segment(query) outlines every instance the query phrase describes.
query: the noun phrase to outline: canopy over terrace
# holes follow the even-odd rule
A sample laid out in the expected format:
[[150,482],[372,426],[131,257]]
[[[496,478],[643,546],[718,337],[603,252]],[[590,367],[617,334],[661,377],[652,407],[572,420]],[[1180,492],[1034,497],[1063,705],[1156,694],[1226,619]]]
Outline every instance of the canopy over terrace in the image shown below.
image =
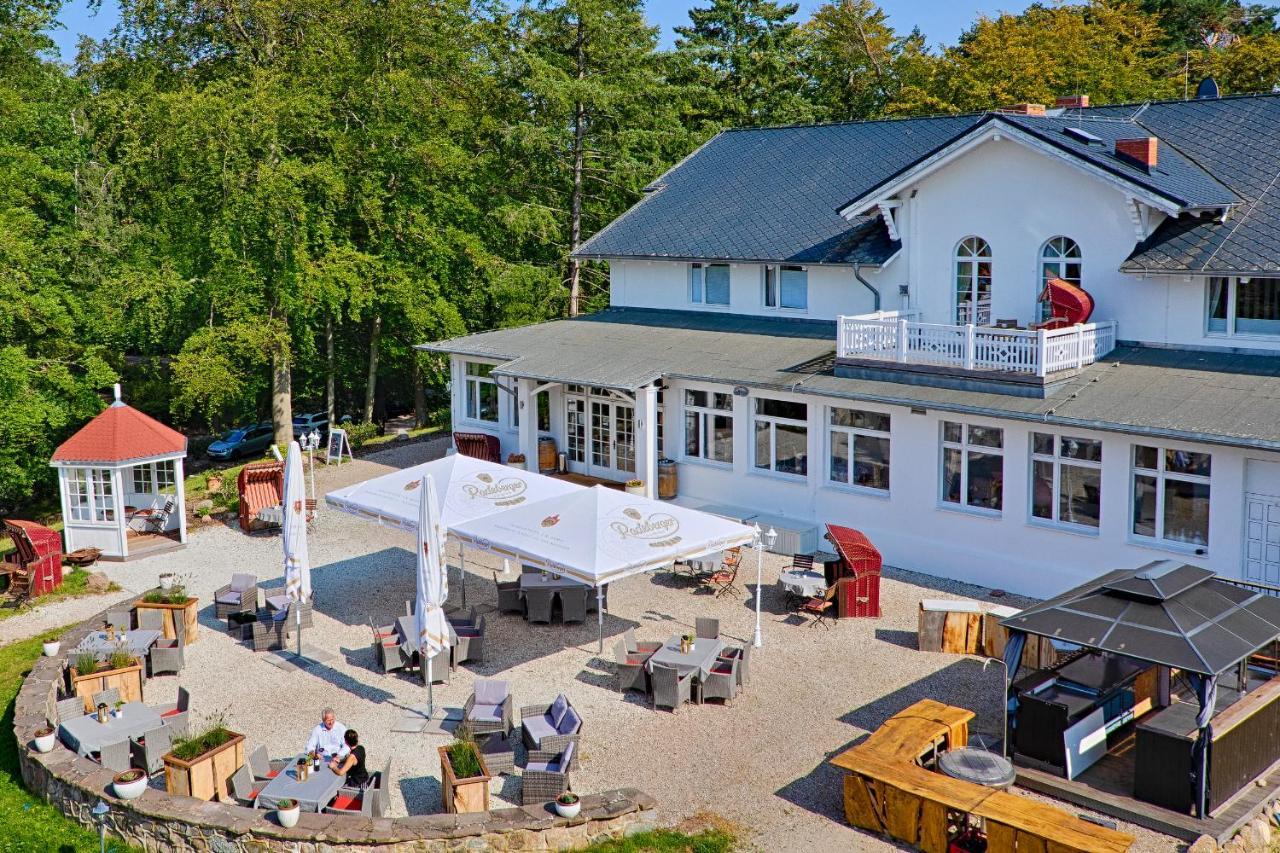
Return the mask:
[[[1196,721],[1200,746],[1213,738],[1210,723],[1215,707],[1218,677],[1280,638],[1280,599],[1220,578],[1205,569],[1172,561],[1155,561],[1137,569],[1112,571],[1052,599],[1026,609],[1002,621],[1011,632],[1004,656],[1011,682],[1018,669],[1027,633],[1188,672],[1201,707]],[[1199,748],[1200,768],[1196,775],[1198,813],[1203,817],[1207,779],[1204,770],[1204,750]]]
[[[458,524],[452,531],[464,543],[580,580],[597,588],[598,599],[604,584],[670,563],[751,543],[754,529],[721,517],[598,486]],[[602,642],[602,606],[598,616]]]

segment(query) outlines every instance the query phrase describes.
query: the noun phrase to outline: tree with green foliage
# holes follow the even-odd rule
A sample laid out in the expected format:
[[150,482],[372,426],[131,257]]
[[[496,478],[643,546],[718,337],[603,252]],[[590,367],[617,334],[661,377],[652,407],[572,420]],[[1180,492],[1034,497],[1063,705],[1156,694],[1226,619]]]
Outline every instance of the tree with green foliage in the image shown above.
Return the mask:
[[1164,33],[1168,47],[1174,51],[1190,51],[1226,47],[1238,37],[1263,35],[1275,32],[1277,7],[1258,4],[1245,5],[1236,0],[1142,0],[1141,7],[1143,11],[1155,17]]

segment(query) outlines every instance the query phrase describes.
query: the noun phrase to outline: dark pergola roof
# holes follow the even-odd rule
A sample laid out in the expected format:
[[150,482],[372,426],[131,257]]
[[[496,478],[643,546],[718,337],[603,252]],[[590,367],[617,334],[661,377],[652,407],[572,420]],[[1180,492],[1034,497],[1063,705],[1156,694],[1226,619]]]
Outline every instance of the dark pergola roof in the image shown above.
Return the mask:
[[1208,570],[1171,561],[1155,561],[1135,570],[1115,570],[1057,597],[1028,608],[1001,622],[1011,629],[1205,675],[1217,675],[1280,636],[1280,599],[1218,578]]

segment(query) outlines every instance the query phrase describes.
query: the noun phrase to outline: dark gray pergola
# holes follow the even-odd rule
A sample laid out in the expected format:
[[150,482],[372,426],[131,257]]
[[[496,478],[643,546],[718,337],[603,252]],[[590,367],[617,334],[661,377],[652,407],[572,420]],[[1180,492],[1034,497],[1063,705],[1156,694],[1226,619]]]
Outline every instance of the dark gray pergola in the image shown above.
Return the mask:
[[1004,656],[1011,680],[1018,669],[1027,633],[1181,670],[1187,673],[1199,699],[1196,785],[1198,814],[1204,816],[1206,785],[1204,745],[1212,739],[1211,718],[1215,707],[1218,677],[1280,637],[1280,598],[1220,578],[1206,569],[1170,561],[1155,561],[1137,569],[1112,571],[1047,601],[1032,606],[1000,622],[1011,632]]

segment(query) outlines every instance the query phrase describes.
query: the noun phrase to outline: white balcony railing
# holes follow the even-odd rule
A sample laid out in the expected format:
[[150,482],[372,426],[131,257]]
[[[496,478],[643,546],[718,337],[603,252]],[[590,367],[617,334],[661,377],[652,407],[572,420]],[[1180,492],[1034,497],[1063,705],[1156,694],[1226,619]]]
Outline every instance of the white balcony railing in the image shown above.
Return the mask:
[[971,370],[1006,371],[1043,377],[1062,370],[1078,369],[1106,355],[1115,347],[1117,327],[1114,320],[1084,324],[1059,329],[1033,331],[969,325],[952,325],[921,323],[916,320],[917,312],[882,311],[871,314],[838,317],[838,358],[875,359],[898,363],[949,366]]

